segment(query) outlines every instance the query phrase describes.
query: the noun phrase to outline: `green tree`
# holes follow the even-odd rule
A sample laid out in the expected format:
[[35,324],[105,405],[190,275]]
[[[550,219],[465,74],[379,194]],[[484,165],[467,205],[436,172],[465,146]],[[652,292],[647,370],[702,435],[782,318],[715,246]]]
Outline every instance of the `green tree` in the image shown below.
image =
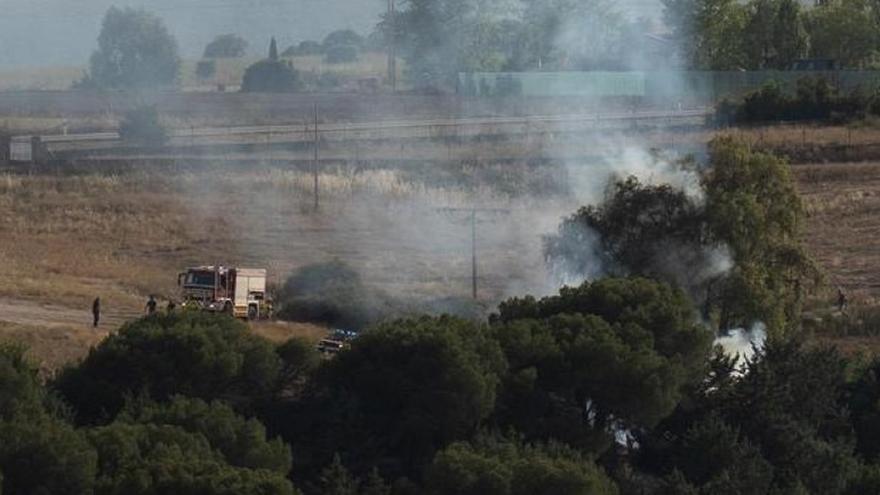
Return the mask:
[[270,42],[269,55],[268,61],[277,62],[279,59],[277,43],[274,37],[272,37]]
[[231,466],[225,462],[221,453],[212,449],[203,435],[188,432],[179,427],[167,425],[114,423],[110,425],[89,430],[87,437],[98,453],[98,470],[95,493],[101,495],[178,494],[255,495],[266,494],[293,495],[298,493],[284,476],[276,471],[261,469],[250,469]]
[[851,479],[860,475],[853,451],[853,437],[846,406],[846,363],[835,351],[788,341],[772,340],[748,362],[735,379],[721,381],[709,386],[703,386],[653,431],[640,438],[640,466],[655,474],[670,475],[676,471],[702,493],[844,493]]
[[320,477],[320,493],[327,495],[358,495],[358,482],[344,466],[339,455],[335,454],[333,458],[333,462],[322,471]]
[[27,494],[38,493],[66,495],[90,494],[95,482],[96,468],[96,453],[87,442],[83,434],[64,422],[44,414],[33,417],[25,417],[10,421],[0,421],[0,470],[3,474],[2,491],[8,494]]
[[295,394],[304,388],[308,380],[318,368],[321,362],[321,357],[311,340],[304,338],[293,338],[278,346],[277,351],[282,364],[278,382],[279,391],[277,395]]
[[707,222],[706,213],[699,199],[679,188],[668,185],[644,185],[633,176],[612,184],[603,202],[599,205],[584,207],[561,223],[558,233],[544,237],[544,253],[554,272],[561,275],[590,278],[602,275],[622,276],[633,275],[659,279],[680,286],[697,302],[704,302],[707,286],[724,273],[718,258],[723,258],[723,246],[713,240]]
[[285,438],[297,439],[296,444],[311,452],[308,466],[301,466],[301,470],[310,471],[327,464],[335,453],[341,453],[354,473],[362,475],[379,463],[393,475],[412,475],[431,459],[436,451],[454,441],[468,438],[493,411],[497,388],[506,364],[500,348],[484,326],[450,317],[424,318],[382,324],[369,330],[353,341],[351,349],[338,355],[319,370],[310,393],[293,413],[280,414]]
[[707,329],[695,323],[694,312],[690,302],[683,293],[664,284],[644,279],[612,279],[608,278],[574,288],[563,288],[558,295],[538,300],[532,298],[514,299],[502,303],[495,318],[496,333],[508,359],[510,370],[496,414],[502,426],[509,425],[531,438],[553,439],[596,452],[604,451],[618,432],[639,428],[650,428],[672,411],[682,397],[685,389],[701,379],[711,339]]
[[738,70],[749,66],[745,49],[743,33],[748,19],[746,7],[735,0],[664,0],[664,14],[667,24],[671,27],[674,39],[680,48],[682,57],[690,68],[702,70]]
[[244,55],[248,45],[247,41],[235,34],[224,34],[218,36],[207,45],[204,51],[203,58],[233,58],[240,57]]
[[866,0],[831,0],[818,5],[809,12],[807,25],[810,37],[810,52],[812,57],[833,59],[844,67],[861,68],[867,64],[878,48],[878,36],[880,36],[880,28],[876,22],[875,12]]
[[129,406],[118,420],[126,423],[176,426],[184,429],[188,432],[202,435],[213,449],[221,453],[225,462],[233,466],[274,471],[281,475],[285,475],[290,471],[292,463],[290,449],[279,439],[269,440],[263,425],[257,419],[246,419],[234,412],[232,408],[220,402],[210,402],[178,396],[166,404],[148,403]]
[[774,32],[774,44],[776,51],[775,68],[784,69],[790,68],[795,61],[804,57],[807,53],[809,46],[809,38],[804,21],[804,15],[801,11],[801,4],[795,0],[779,0],[776,14]]
[[524,495],[536,493],[610,495],[618,493],[616,486],[593,462],[573,449],[555,443],[532,445],[524,444],[518,441],[481,436],[469,443],[455,443],[439,452],[428,469],[425,485],[429,493],[440,495]]
[[229,317],[195,312],[179,312],[172,315],[153,316],[127,324],[92,350],[80,365],[64,370],[54,385],[75,408],[80,421],[88,423],[111,420],[129,398],[147,394],[158,401],[165,401],[178,394],[210,400],[221,399],[238,406],[246,407],[256,401],[271,397],[276,388],[281,361],[271,343],[250,333],[246,325]]
[[180,63],[176,41],[159,18],[142,10],[111,7],[105,15],[98,41],[98,49],[91,55],[89,80],[98,87],[117,89],[170,86],[176,84]]
[[241,91],[246,92],[284,93],[301,91],[303,85],[296,70],[283,61],[267,59],[254,63],[246,69],[242,82]]
[[0,474],[0,491],[11,494],[47,493],[56,494],[73,494],[89,493],[94,483],[96,464],[95,452],[89,446],[81,432],[76,431],[58,414],[65,412],[40,383],[36,368],[25,356],[26,349],[20,345],[1,343],[0,348]]
[[47,399],[45,389],[40,385],[37,374],[38,370],[29,361],[26,356],[26,347],[12,343],[0,342],[0,421],[8,421],[18,418],[26,418],[41,415],[45,410],[44,406]]
[[801,305],[807,291],[818,279],[818,272],[803,248],[801,237],[804,209],[786,162],[771,155],[752,151],[745,145],[729,138],[719,138],[710,144],[711,169],[704,182],[707,198],[706,208],[713,236],[731,248],[735,266],[720,289],[720,328],[748,327],[755,321],[763,321],[776,337],[795,330],[798,324]]
[[360,495],[391,495],[391,488],[380,475],[378,469],[374,467],[369,473],[366,479],[362,483]]

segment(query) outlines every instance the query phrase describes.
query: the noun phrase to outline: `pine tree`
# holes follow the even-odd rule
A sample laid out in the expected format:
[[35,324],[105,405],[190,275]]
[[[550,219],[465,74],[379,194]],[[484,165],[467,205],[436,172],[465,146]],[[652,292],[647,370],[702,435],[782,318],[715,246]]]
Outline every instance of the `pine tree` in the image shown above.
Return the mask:
[[381,476],[376,468],[374,467],[369,474],[362,486],[361,495],[390,495],[391,491],[390,487]]
[[271,40],[269,54],[269,59],[272,61],[276,61],[279,59],[277,45],[276,41],[274,37],[272,37]]
[[358,491],[358,482],[345,467],[342,463],[338,453],[334,455],[332,464],[323,470],[320,477],[321,488],[323,495],[356,495]]

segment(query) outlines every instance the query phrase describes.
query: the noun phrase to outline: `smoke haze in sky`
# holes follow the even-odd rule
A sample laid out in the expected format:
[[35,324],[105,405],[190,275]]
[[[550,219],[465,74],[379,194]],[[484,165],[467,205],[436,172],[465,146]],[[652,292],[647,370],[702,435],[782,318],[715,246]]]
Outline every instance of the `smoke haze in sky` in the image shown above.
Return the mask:
[[[306,39],[319,40],[335,29],[352,29],[367,35],[378,22],[387,5],[386,0],[151,0],[1,0],[0,8],[0,70],[29,66],[87,66],[89,56],[95,47],[103,15],[111,5],[143,8],[161,17],[179,42],[182,56],[186,58],[198,58],[206,44],[219,34],[237,33],[249,41],[251,53],[263,53],[270,36],[276,36],[281,48]],[[614,3],[627,16],[658,18],[661,11],[660,0],[623,0]]]
[[249,40],[252,53],[263,53],[272,35],[276,37],[281,48],[306,39],[321,39],[333,30],[350,28],[365,34],[372,30],[387,5],[385,0],[155,0],[148,2],[144,0],[1,0],[0,8],[0,70],[24,66],[87,65],[90,54],[95,49],[103,15],[110,6],[142,8],[162,18],[179,43],[182,56],[189,59],[200,56],[206,44],[219,34],[236,33]]

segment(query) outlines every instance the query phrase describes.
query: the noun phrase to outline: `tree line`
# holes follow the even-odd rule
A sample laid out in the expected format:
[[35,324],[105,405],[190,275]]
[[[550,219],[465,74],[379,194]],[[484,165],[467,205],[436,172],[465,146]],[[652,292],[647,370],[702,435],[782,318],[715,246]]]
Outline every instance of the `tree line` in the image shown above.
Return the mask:
[[806,9],[798,0],[751,0],[747,2],[732,0],[663,0],[665,22],[671,28],[674,40],[687,67],[700,70],[739,70],[788,69],[800,58],[830,59],[840,67],[864,69],[876,67],[878,49],[880,45],[880,3],[872,0],[823,0]]
[[[645,18],[633,19],[621,13],[609,0],[401,0],[397,11],[382,16],[372,34],[367,39],[347,29],[329,34],[322,42],[306,41],[282,51],[282,56],[323,55],[328,63],[353,62],[364,48],[392,50],[405,60],[407,76],[416,87],[452,87],[459,72],[504,72],[580,70],[746,70],[789,69],[803,58],[826,59],[842,68],[875,68],[880,40],[880,3],[872,0],[827,0],[806,8],[797,0],[664,0],[663,25]],[[180,64],[176,42],[158,18],[142,10],[113,8],[106,13],[88,75],[82,84],[109,88],[175,85]],[[230,34],[218,36],[206,48],[200,75],[210,76],[213,59],[243,55],[247,45],[242,38]],[[649,33],[660,33],[649,40]]]

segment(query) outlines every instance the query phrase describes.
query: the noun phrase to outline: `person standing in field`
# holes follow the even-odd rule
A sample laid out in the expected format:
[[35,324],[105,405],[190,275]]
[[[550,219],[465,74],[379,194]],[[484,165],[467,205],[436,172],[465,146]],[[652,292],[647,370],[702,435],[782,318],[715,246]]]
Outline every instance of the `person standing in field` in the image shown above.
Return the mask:
[[150,295],[145,307],[147,315],[149,316],[154,314],[156,312],[157,304],[157,303],[153,295]]
[[100,298],[96,297],[93,302],[92,306],[93,322],[93,328],[97,328],[99,324],[100,316]]
[[838,287],[838,297],[837,301],[838,311],[844,315],[848,305],[847,295],[846,295],[841,287]]

